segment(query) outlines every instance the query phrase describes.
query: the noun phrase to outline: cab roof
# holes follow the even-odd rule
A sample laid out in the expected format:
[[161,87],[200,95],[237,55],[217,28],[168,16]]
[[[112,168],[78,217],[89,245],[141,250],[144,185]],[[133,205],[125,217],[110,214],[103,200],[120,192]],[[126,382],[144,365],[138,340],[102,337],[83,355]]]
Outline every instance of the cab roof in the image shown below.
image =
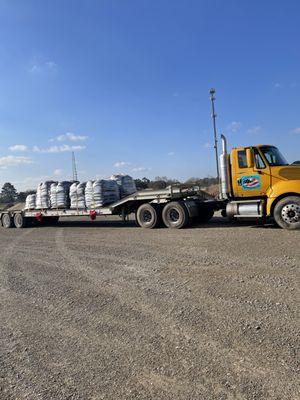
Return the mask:
[[268,144],[259,144],[255,145],[247,146],[233,147],[233,150],[243,150],[248,148],[259,147],[257,148],[264,147],[275,147],[276,149],[276,146]]

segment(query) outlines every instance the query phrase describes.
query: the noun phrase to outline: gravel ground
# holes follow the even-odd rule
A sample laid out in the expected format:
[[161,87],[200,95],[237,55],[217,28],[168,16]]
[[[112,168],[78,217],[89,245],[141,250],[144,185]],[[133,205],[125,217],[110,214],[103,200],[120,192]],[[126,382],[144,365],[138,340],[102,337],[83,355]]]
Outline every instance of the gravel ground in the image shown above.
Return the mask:
[[55,227],[0,230],[0,341],[0,400],[13,399],[81,399],[85,400],[108,399],[180,399],[184,400],[241,399],[299,399],[299,364],[296,359],[299,342],[299,317],[297,313],[299,298],[300,232],[290,232],[270,227],[224,224],[216,217],[210,225],[177,231],[162,229],[148,231],[114,221],[91,223],[65,220]]

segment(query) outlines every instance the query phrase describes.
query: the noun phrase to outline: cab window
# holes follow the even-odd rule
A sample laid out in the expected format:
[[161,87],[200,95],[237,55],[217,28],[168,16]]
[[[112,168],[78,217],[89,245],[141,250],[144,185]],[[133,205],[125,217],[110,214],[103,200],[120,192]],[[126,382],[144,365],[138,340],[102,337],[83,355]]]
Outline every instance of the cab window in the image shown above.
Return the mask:
[[260,148],[263,154],[270,166],[285,166],[290,164],[287,161],[277,148],[272,146],[264,146]]
[[257,169],[262,169],[266,168],[266,166],[260,154],[257,149],[254,149],[254,157],[255,165]]
[[247,168],[247,161],[246,150],[240,150],[242,151],[238,151],[238,162],[239,168]]

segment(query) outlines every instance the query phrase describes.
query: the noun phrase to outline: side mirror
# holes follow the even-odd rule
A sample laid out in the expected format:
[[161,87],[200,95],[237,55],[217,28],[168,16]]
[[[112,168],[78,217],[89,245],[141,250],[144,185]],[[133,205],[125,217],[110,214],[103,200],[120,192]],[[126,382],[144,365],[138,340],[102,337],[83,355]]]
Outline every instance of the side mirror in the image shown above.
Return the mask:
[[249,168],[254,168],[254,159],[253,152],[251,148],[247,148],[246,150],[247,166]]

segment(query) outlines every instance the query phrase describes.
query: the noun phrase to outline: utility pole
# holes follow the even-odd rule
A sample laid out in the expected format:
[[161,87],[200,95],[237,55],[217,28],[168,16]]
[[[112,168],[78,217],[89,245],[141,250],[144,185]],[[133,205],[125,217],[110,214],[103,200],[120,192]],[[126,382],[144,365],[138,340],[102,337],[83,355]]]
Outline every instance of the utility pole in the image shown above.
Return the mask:
[[210,97],[212,108],[213,129],[214,131],[214,146],[215,152],[216,162],[217,176],[219,186],[220,184],[220,178],[219,165],[218,146],[218,141],[216,125],[216,119],[217,115],[215,112],[215,108],[214,104],[215,100],[215,90],[216,89],[212,88],[210,90]]
[[72,152],[72,169],[73,177],[73,181],[78,181],[77,169],[76,164],[75,154],[76,153]]

